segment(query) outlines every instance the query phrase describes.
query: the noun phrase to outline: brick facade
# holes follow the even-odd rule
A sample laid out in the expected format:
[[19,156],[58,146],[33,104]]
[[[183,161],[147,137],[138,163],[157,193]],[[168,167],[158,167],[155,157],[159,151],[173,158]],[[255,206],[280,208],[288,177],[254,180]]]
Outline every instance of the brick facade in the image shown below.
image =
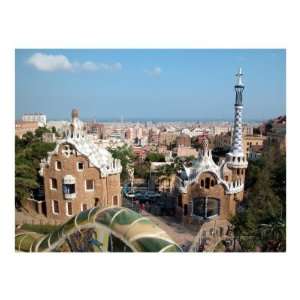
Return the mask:
[[[115,205],[120,206],[121,204],[120,187],[120,175],[118,174],[109,175],[106,177],[101,178],[101,172],[98,168],[91,166],[88,158],[77,151],[68,157],[64,155],[62,150],[68,144],[61,144],[58,149],[57,153],[51,156],[49,164],[44,170],[45,200],[46,201],[47,217],[55,220],[64,221],[72,215],[77,214],[83,210],[97,206],[101,206],[103,207]],[[71,199],[66,199],[63,188],[65,175],[70,175],[74,177],[75,181],[75,198]],[[93,180],[94,189],[91,191],[86,190],[86,180]],[[59,213],[54,213],[54,201],[58,201]],[[51,179],[55,179],[57,183],[56,190],[51,187]],[[67,212],[67,203],[72,206],[72,214]],[[83,169],[79,171],[78,164],[82,163]],[[58,164],[60,164],[59,168],[57,168]]]

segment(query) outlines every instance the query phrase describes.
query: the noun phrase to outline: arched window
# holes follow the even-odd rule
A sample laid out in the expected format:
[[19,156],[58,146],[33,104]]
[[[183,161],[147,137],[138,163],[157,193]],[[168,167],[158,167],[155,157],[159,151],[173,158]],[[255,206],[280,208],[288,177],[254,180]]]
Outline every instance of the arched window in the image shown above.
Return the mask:
[[205,188],[209,189],[210,187],[210,180],[211,179],[207,178],[205,180]]
[[214,179],[212,179],[210,185],[211,183],[212,188],[215,184],[215,183]]
[[204,187],[204,180],[201,180],[201,187]]
[[240,175],[240,169],[237,169],[237,175]]

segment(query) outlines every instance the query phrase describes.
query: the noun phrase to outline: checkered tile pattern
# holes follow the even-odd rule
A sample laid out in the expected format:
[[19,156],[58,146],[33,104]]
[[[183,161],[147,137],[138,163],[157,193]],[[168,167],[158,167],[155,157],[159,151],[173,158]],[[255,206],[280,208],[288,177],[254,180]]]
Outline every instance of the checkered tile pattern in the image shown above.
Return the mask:
[[243,153],[242,138],[242,111],[243,107],[241,106],[235,106],[235,112],[234,129],[233,136],[232,151],[234,154]]

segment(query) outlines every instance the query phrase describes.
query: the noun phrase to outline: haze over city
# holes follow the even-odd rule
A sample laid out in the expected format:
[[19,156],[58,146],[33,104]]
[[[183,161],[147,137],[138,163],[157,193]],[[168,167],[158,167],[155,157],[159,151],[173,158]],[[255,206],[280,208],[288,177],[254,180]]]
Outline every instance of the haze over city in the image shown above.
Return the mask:
[[272,50],[232,50],[228,49],[218,50],[201,50],[195,49],[183,50],[121,50],[66,50],[40,49],[23,50],[16,50],[16,119],[20,118],[25,113],[34,111],[46,113],[49,119],[69,119],[70,107],[76,107],[80,109],[82,119],[113,120],[181,120],[232,120],[232,116],[234,74],[242,66],[246,85],[244,93],[245,121],[262,120],[285,114],[285,50],[278,49]]

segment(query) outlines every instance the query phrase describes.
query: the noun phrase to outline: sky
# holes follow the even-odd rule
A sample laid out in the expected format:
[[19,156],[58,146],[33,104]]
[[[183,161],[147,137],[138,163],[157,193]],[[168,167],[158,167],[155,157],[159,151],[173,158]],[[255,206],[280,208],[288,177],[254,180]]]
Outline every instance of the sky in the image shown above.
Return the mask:
[[236,71],[241,67],[244,73],[243,80],[245,87],[243,96],[244,110],[244,120],[264,120],[285,114],[286,104],[286,54],[284,49],[154,49],[76,49],[16,49],[15,54],[15,78],[16,118],[19,119],[24,113],[39,112],[45,113],[50,120],[69,120],[72,108],[79,108],[81,119],[114,120],[178,120],[233,120],[235,94],[234,88]]

